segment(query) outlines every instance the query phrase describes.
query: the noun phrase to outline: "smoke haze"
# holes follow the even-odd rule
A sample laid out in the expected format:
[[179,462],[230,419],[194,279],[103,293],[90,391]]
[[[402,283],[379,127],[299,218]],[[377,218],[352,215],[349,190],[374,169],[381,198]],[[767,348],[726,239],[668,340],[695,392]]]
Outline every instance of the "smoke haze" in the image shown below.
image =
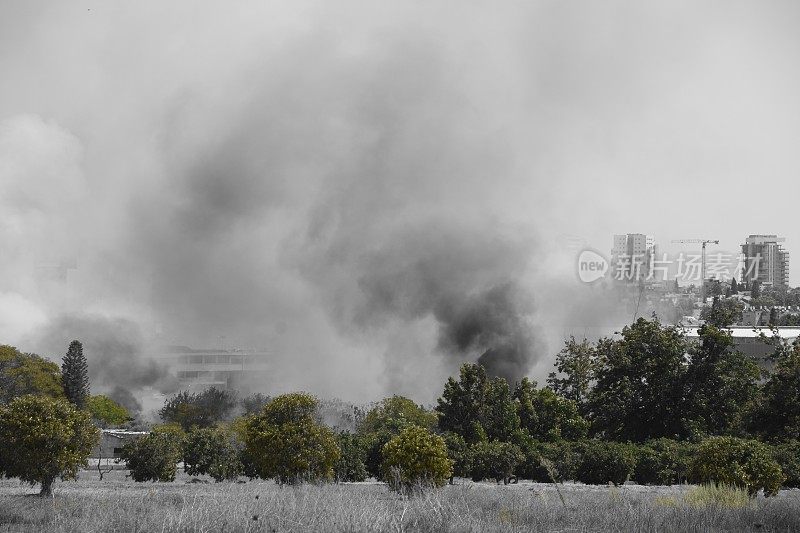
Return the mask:
[[[778,1],[768,5],[679,2],[659,6],[636,3],[513,2],[506,4],[447,2],[91,2],[79,5],[30,1],[0,5],[0,247],[0,340],[59,360],[72,338],[83,339],[94,381],[104,389],[171,386],[155,345],[269,349],[276,370],[266,393],[300,389],[362,402],[396,392],[430,402],[461,362],[481,360],[493,373],[515,379],[529,373],[541,379],[568,328],[618,325],[614,305],[574,280],[575,250],[564,243],[568,233],[604,251],[613,233],[652,232],[660,242],[696,236],[720,238],[732,250],[750,232],[786,233],[788,250],[800,241],[792,226],[800,160],[796,152],[798,99],[796,4]],[[752,191],[760,175],[780,183],[783,192],[768,210],[752,210]],[[697,200],[714,197],[718,212]]]

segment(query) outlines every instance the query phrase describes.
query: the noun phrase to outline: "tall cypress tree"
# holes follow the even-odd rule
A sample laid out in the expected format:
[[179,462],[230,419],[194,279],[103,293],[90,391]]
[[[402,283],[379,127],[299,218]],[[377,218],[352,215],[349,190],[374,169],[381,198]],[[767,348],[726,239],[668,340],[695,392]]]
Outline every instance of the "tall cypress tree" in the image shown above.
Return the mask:
[[83,354],[83,348],[81,342],[74,340],[71,343],[62,363],[62,383],[65,394],[68,400],[79,408],[84,409],[90,393],[90,389],[87,362]]

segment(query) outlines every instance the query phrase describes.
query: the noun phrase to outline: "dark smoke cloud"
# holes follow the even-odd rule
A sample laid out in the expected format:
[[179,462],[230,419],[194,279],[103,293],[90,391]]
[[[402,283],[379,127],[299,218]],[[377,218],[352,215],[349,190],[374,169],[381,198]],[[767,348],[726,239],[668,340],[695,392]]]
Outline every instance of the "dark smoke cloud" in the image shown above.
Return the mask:
[[48,356],[57,361],[61,358],[72,340],[79,340],[83,345],[83,352],[87,360],[91,385],[93,394],[113,392],[123,398],[125,394],[124,390],[138,390],[145,387],[152,387],[163,392],[173,392],[177,386],[176,379],[168,364],[153,358],[153,352],[149,352],[139,326],[128,319],[112,319],[96,315],[86,315],[80,316],[70,315],[56,318],[43,329],[33,343],[34,349],[39,353]]
[[[723,13],[711,3],[618,4],[548,2],[519,3],[316,1],[211,4],[145,1],[95,3],[90,11],[64,3],[22,2],[5,6],[0,21],[0,57],[5,79],[0,92],[0,340],[59,359],[72,338],[84,340],[96,387],[159,385],[168,370],[150,358],[158,344],[254,348],[270,351],[270,380],[257,385],[267,394],[299,389],[361,402],[396,392],[431,401],[461,361],[481,359],[494,373],[514,378],[533,369],[544,377],[551,355],[573,327],[620,325],[605,294],[578,286],[574,276],[574,250],[557,259],[558,231],[582,236],[603,250],[614,232],[653,232],[661,242],[694,236],[700,224],[734,245],[756,225],[791,228],[798,181],[786,182],[776,209],[751,212],[748,195],[729,195],[724,202],[730,212],[748,211],[751,217],[657,217],[692,197],[716,197],[722,179],[731,191],[747,190],[767,160],[771,176],[796,176],[797,107],[795,5],[737,5]],[[62,279],[40,279],[41,267]]]

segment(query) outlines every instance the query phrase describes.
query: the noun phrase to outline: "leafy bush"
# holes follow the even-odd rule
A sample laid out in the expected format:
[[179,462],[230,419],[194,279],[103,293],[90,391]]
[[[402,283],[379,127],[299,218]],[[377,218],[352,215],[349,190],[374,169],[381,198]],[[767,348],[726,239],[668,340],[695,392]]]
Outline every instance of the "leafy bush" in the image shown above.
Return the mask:
[[575,479],[577,468],[580,461],[579,445],[568,441],[546,442],[540,442],[524,432],[520,432],[514,435],[512,442],[519,447],[523,455],[523,460],[517,467],[515,472],[518,476],[535,481],[549,483],[555,481],[559,482]]
[[232,433],[221,428],[196,428],[188,433],[184,445],[184,471],[190,475],[209,475],[218,482],[226,480],[234,480],[243,472],[243,467],[240,457],[241,446]]
[[235,392],[220,390],[213,387],[199,393],[181,392],[166,400],[164,405],[159,411],[159,415],[165,422],[178,424],[187,431],[194,427],[212,427],[215,423],[226,420],[238,403]]
[[410,426],[391,439],[383,448],[382,476],[387,482],[391,489],[400,492],[412,491],[428,487],[438,487],[444,485],[452,474],[452,463],[448,457],[446,444],[443,438],[419,426]]
[[626,444],[593,440],[581,442],[579,447],[580,453],[580,458],[576,473],[576,480],[589,484],[606,484],[610,482],[616,485],[622,484],[629,479],[636,465],[636,452],[634,446]]
[[302,393],[294,393],[279,396],[270,401],[264,408],[261,414],[248,418],[245,433],[245,452],[252,465],[253,472],[263,479],[274,478],[283,483],[330,480],[334,474],[334,466],[341,456],[334,435],[329,429],[317,423],[314,418],[317,404],[316,398]]
[[636,448],[636,466],[632,477],[637,483],[645,485],[671,485],[685,482],[688,476],[689,464],[694,447],[692,444],[665,438],[650,440]]
[[78,468],[87,464],[87,459],[92,449],[99,441],[99,433],[86,412],[80,411],[67,401],[40,396],[27,395],[16,398],[7,405],[0,408],[0,475],[18,478],[27,483],[41,483],[41,495],[52,494],[52,484],[58,476],[63,480],[76,478]]
[[773,456],[780,466],[786,478],[783,485],[792,488],[800,488],[800,441],[793,440],[777,444],[773,448]]
[[385,398],[369,411],[359,425],[359,431],[363,433],[376,433],[386,429],[395,434],[412,425],[419,426],[432,431],[436,426],[437,420],[437,414],[428,410],[405,397],[396,395],[389,398]]
[[453,476],[463,477],[467,477],[471,475],[471,460],[470,447],[462,436],[451,432],[447,432],[442,435],[446,445],[448,457],[453,462],[453,470],[450,482]]
[[364,461],[366,457],[365,445],[362,439],[357,435],[346,432],[342,432],[337,435],[337,443],[340,450],[340,457],[334,466],[335,480],[340,481],[357,482],[365,480],[368,476]]
[[102,427],[115,426],[119,426],[128,422],[131,418],[128,410],[107,396],[103,395],[93,395],[88,398],[87,404],[87,408],[93,419]]
[[776,495],[784,479],[784,475],[779,464],[775,460],[769,447],[757,441],[730,437],[710,437],[700,443],[690,466],[690,481],[697,483],[712,482],[744,488],[753,496],[762,488],[766,496]]
[[586,437],[589,426],[588,422],[578,414],[577,405],[571,400],[563,398],[548,388],[536,389],[536,382],[524,378],[515,388],[514,395],[522,427],[528,431],[529,435],[541,441],[578,440]]
[[132,478],[135,482],[156,481],[174,481],[177,469],[177,463],[181,460],[182,452],[182,441],[174,433],[166,432],[153,432],[127,443],[123,447],[121,455],[126,464]]
[[505,442],[494,441],[492,442],[481,442],[473,445],[470,450],[471,462],[471,474],[473,481],[480,481],[486,479],[493,479],[498,482],[503,481],[507,484],[509,479],[513,476],[515,468],[524,461],[525,457],[519,447],[513,444]]

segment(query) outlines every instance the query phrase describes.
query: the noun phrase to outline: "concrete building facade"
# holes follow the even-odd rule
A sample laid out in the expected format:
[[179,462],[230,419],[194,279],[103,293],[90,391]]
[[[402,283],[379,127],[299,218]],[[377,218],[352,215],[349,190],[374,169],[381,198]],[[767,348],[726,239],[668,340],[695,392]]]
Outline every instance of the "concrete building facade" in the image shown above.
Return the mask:
[[635,234],[620,234],[614,235],[611,257],[611,266],[614,278],[620,281],[636,282],[642,280],[647,279],[650,274],[651,268],[656,257],[657,251],[654,237],[650,235],[634,233]]
[[742,280],[749,287],[754,281],[758,281],[764,286],[779,288],[788,288],[789,282],[789,254],[781,244],[785,239],[776,235],[754,235],[749,236],[741,246],[743,259]]

